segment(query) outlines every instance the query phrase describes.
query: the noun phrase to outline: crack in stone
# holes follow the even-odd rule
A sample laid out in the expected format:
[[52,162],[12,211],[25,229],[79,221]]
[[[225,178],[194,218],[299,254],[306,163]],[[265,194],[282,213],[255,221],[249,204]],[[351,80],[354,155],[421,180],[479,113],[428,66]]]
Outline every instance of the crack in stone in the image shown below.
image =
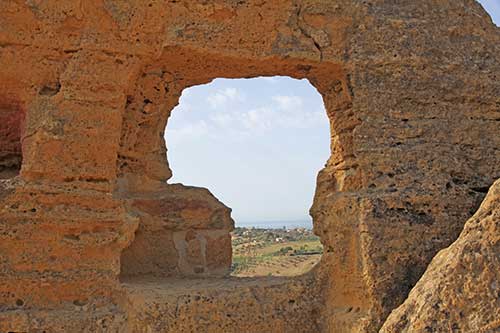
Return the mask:
[[295,14],[297,17],[297,26],[300,32],[306,37],[312,41],[316,49],[319,53],[319,61],[322,62],[323,60],[323,51],[320,45],[312,35],[308,32],[306,28],[301,25],[304,24],[301,19],[302,15],[302,6],[300,3],[297,10]]

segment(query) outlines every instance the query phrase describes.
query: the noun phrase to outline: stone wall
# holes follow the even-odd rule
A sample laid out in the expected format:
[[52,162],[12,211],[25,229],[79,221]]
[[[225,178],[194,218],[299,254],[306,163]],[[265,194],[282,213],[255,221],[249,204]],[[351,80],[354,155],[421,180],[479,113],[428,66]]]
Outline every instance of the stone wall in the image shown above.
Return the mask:
[[20,106],[6,100],[0,103],[0,179],[10,178],[17,175],[21,167],[22,159],[21,136],[21,132],[24,127],[24,113]]
[[391,313],[381,332],[416,332],[423,331],[446,332],[494,332],[500,330],[500,269],[500,202],[500,180],[494,183],[480,208],[466,224],[464,229],[459,238],[449,247],[439,252],[433,260],[424,274],[403,304]]
[[[21,176],[0,182],[0,312],[9,330],[67,330],[54,313],[62,312],[61,318],[82,318],[82,328],[97,331],[121,330],[133,316],[127,300],[130,291],[119,283],[120,269],[123,277],[138,276],[224,275],[230,260],[227,235],[232,227],[229,210],[204,190],[164,184],[171,177],[163,135],[169,116],[183,89],[220,77],[236,78],[278,75],[309,79],[322,95],[331,125],[331,157],[319,175],[313,209],[314,227],[326,250],[318,269],[310,273],[314,282],[307,297],[298,301],[300,310],[319,301],[318,311],[303,312],[281,309],[272,316],[252,316],[257,328],[263,320],[275,320],[276,327],[289,316],[298,317],[311,332],[317,323],[324,332],[376,332],[393,309],[403,302],[437,252],[456,240],[466,220],[475,212],[494,180],[500,177],[500,139],[498,133],[500,50],[500,34],[479,4],[472,0],[372,1],[334,0],[163,1],[113,0],[69,1],[0,2],[0,90],[10,103],[23,108],[0,108],[0,119],[22,119],[10,110],[25,110],[25,124],[21,130],[22,160]],[[0,134],[2,148],[12,128],[9,124],[7,135]],[[238,311],[246,312],[249,306],[242,299]],[[179,321],[167,327],[189,327]],[[182,320],[198,322],[195,315]],[[161,289],[174,291],[168,283]],[[256,314],[269,308],[252,309]]]
[[229,274],[230,270],[232,257],[230,232],[233,228],[234,223],[230,216],[230,210],[221,203],[206,190],[180,185],[164,185],[162,191],[158,191],[143,193],[134,193],[133,197],[127,192],[128,210],[139,217],[140,222],[133,243],[122,253],[121,262],[121,273],[122,277],[142,276],[146,275],[164,277],[180,275],[185,276],[224,276]]

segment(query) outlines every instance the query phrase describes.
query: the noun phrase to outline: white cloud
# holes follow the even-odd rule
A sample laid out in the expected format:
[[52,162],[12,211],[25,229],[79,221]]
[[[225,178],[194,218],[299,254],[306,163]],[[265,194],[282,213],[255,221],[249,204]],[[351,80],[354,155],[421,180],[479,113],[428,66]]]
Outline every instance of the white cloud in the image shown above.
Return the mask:
[[[167,134],[176,141],[211,139],[238,140],[251,138],[257,135],[264,135],[276,130],[285,129],[311,129],[329,124],[324,109],[315,110],[300,96],[292,95],[254,96],[255,100],[246,101],[240,90],[234,87],[228,87],[220,89],[212,90],[212,94],[209,94],[205,101],[209,104],[210,109],[203,108],[203,100],[200,102],[195,99],[195,95],[182,95],[181,104],[177,107],[193,111],[184,117],[180,127],[167,127]],[[190,104],[199,106],[193,109]],[[179,110],[175,110],[174,115],[178,114]]]
[[235,117],[230,113],[226,112],[217,112],[211,115],[210,115],[209,119],[215,123],[218,127],[229,127],[233,126],[235,121]]
[[215,93],[207,97],[207,101],[213,109],[225,106],[228,102],[233,101],[243,101],[244,97],[238,89],[229,87],[222,90],[219,90]]
[[244,128],[251,131],[262,131],[271,130],[276,124],[276,116],[274,115],[275,111],[265,107],[261,107],[263,108],[254,109],[242,114],[241,113],[242,117],[241,122]]
[[272,96],[272,100],[276,103],[277,103],[280,108],[286,110],[301,108],[303,105],[303,101],[301,97],[295,96],[280,95]]
[[261,77],[259,78],[267,82],[272,83],[277,83],[278,81],[279,80],[275,77]]
[[216,93],[216,94],[208,96],[207,99],[207,101],[213,109],[214,109],[226,103],[227,99],[228,98],[224,95],[219,93]]
[[[173,112],[166,130],[168,157],[174,176],[170,183],[180,182],[209,188],[217,197],[233,208],[233,216],[248,220],[296,218],[307,214],[313,194],[317,170],[322,167],[329,153],[329,143],[328,120],[317,91],[300,81],[277,77],[261,82],[249,80],[216,80],[210,85],[189,88],[189,95],[183,94],[180,107],[184,109],[184,103],[189,102],[189,112],[181,112],[177,109]],[[265,184],[279,184],[266,190],[262,190]]]
[[325,125],[328,121],[324,110],[312,111],[307,111],[303,109],[294,109],[284,110],[274,106],[267,106],[243,111],[241,110],[233,110],[223,111],[215,113],[209,117],[209,124],[214,127],[214,132],[221,133],[221,135],[228,131],[249,134],[254,134],[279,129],[305,129]]
[[223,92],[228,98],[233,99],[234,99],[240,96],[240,95],[239,91],[235,88],[227,88],[223,90]]

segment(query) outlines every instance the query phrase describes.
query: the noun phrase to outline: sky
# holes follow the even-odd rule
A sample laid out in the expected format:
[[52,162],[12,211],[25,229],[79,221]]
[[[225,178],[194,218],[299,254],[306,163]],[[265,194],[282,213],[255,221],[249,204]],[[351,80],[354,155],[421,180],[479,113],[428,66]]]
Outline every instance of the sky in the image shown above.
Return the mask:
[[478,0],[479,3],[481,3],[485,10],[489,13],[492,18],[493,22],[498,26],[500,26],[500,0]]
[[[317,173],[325,164],[329,155],[329,125],[321,96],[307,80],[297,80],[287,77],[268,77],[249,79],[217,79],[209,84],[188,88],[183,91],[179,104],[173,111],[166,129],[167,155],[174,176],[168,183],[180,183],[208,188],[218,199],[233,209],[232,215],[236,223],[310,220],[308,213],[313,199]],[[480,0],[498,26],[500,22],[500,0]]]
[[236,222],[299,220],[309,219],[308,211],[312,203],[317,172],[323,167],[329,155],[329,125],[321,96],[307,80],[297,80],[286,77],[269,77],[250,79],[216,79],[210,84],[189,88],[183,91],[179,104],[173,111],[166,130],[167,153],[173,177],[168,183],[180,183],[208,188],[218,199],[233,209],[232,215]]

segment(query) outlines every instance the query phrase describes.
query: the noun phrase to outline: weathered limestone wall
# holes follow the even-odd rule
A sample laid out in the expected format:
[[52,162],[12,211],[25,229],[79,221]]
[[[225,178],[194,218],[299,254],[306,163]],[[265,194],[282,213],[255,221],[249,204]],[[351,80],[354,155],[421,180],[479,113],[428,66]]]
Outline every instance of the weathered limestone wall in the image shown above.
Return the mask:
[[[292,279],[272,278],[214,279],[194,279],[185,281],[167,279],[166,281],[142,280],[141,283],[125,284],[124,288],[127,292],[127,307],[130,312],[128,329],[133,332],[205,332],[209,333],[228,332],[316,332],[320,331],[322,324],[318,315],[322,306],[322,299],[318,297],[317,284],[313,275]],[[174,291],[163,288],[166,282]]]
[[[326,252],[318,269],[311,273],[316,284],[310,289],[311,297],[302,299],[297,306],[302,309],[314,300],[323,302],[316,312],[276,311],[275,325],[291,315],[312,329],[317,322],[324,332],[376,332],[392,309],[401,304],[438,251],[450,245],[458,236],[466,220],[474,213],[494,180],[500,177],[500,138],[498,134],[500,50],[500,35],[480,6],[473,0],[372,1],[324,0],[231,1],[227,0],[158,2],[101,0],[69,1],[48,0],[40,2],[5,1],[0,3],[0,89],[11,105],[20,105],[27,114],[22,136],[22,167],[20,177],[0,182],[0,311],[9,330],[67,330],[54,313],[55,309],[68,317],[82,317],[82,327],[96,331],[122,330],[133,311],[125,304],[130,292],[119,284],[120,267],[124,275],[224,274],[230,259],[226,235],[233,226],[226,207],[201,190],[164,185],[170,177],[163,134],[167,120],[183,89],[221,77],[229,78],[280,75],[309,79],[323,97],[331,125],[331,157],[319,176],[312,216]],[[184,198],[201,195],[196,201],[183,205]],[[199,263],[188,259],[206,251]],[[183,327],[189,323],[176,322],[167,327]],[[253,316],[257,328],[264,317]],[[184,319],[196,324],[196,315]],[[243,299],[239,311],[247,311]],[[222,236],[211,245],[214,234]]]
[[[481,7],[473,1],[460,1],[449,4],[405,2],[396,8],[372,6],[370,11],[375,19],[368,31],[360,56],[365,55],[365,65],[359,68],[359,83],[371,93],[360,108],[371,110],[369,118],[371,123],[365,122],[361,127],[376,129],[376,133],[358,156],[365,155],[366,167],[371,175],[368,187],[385,188],[385,193],[368,194],[370,210],[365,219],[365,226],[370,238],[366,243],[369,260],[368,268],[370,289],[384,319],[388,309],[398,305],[418,279],[438,249],[448,246],[459,235],[465,221],[475,212],[491,184],[499,177],[500,137],[494,133],[498,131],[499,81],[499,32],[485,16]],[[384,62],[372,53],[381,54],[384,49]],[[370,159],[367,154],[375,154],[378,158]],[[392,62],[402,57],[404,63]],[[392,73],[381,78],[380,73]]]
[[390,315],[381,332],[418,332],[423,331],[446,332],[494,332],[500,330],[500,269],[500,202],[500,179],[492,186],[480,208],[472,218],[467,222],[463,231],[458,239],[448,248],[439,252],[430,265],[405,302]]
[[0,179],[6,178],[10,178],[17,175],[20,169],[22,160],[21,143],[21,132],[24,127],[24,113],[20,106],[8,101],[2,101],[0,104]]
[[140,222],[133,243],[122,253],[121,262],[121,277],[126,277],[147,275],[164,277],[177,275],[190,276],[223,276],[229,274],[232,261],[231,240],[229,232],[233,229],[234,223],[230,216],[230,210],[221,203],[206,190],[178,185],[165,185],[163,191],[158,191],[142,193],[135,193],[132,198],[129,193],[127,197],[129,211],[139,216]]
[[166,73],[165,69],[157,67],[145,70],[138,78],[132,91],[127,95],[117,164],[117,173],[118,177],[116,195],[126,201],[128,212],[141,218],[133,243],[122,253],[121,264],[122,277],[143,275],[164,276],[180,275],[195,276],[223,276],[228,274],[231,266],[231,246],[229,232],[233,230],[234,224],[230,216],[230,210],[206,190],[180,185],[168,185],[164,183],[172,174],[168,166],[165,143],[163,138],[168,116],[178,100],[180,92],[171,87],[173,78]]

